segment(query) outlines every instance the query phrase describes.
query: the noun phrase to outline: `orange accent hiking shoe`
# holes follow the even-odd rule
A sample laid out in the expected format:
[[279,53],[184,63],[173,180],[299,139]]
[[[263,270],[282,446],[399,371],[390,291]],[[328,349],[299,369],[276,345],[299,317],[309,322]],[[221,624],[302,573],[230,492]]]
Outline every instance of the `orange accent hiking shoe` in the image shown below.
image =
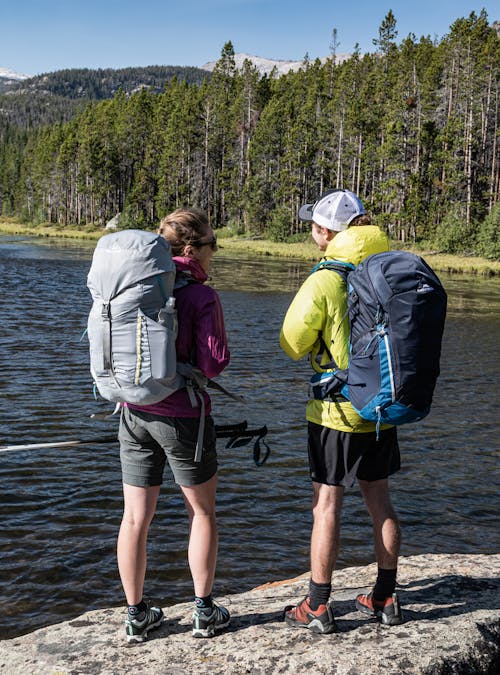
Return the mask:
[[381,621],[385,625],[398,625],[402,623],[403,619],[398,595],[394,593],[391,597],[389,597],[382,601],[373,600],[372,591],[367,595],[361,594],[356,597],[355,605],[358,610]]
[[338,631],[337,630],[331,605],[320,605],[317,610],[312,610],[309,604],[309,595],[301,603],[296,606],[286,606],[284,612],[284,618],[287,625],[294,627],[300,627],[308,629],[315,633],[328,634]]

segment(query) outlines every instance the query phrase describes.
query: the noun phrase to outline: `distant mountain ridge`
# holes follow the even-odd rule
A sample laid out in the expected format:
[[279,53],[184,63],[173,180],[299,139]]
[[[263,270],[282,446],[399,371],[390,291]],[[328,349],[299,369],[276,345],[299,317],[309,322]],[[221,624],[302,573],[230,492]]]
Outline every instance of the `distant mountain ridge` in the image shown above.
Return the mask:
[[[33,76],[16,72],[10,69],[0,67],[0,93],[11,92],[21,93],[38,92],[63,96],[69,98],[107,98],[114,95],[120,87],[129,93],[145,87],[161,91],[165,83],[174,77],[192,82],[200,82],[204,77],[203,73],[210,73],[214,68],[217,61],[211,61],[200,67],[162,66],[132,67],[117,69],[63,69],[40,75]],[[236,68],[241,69],[245,60],[250,61],[257,69],[260,75],[269,75],[274,71],[278,76],[298,69],[304,66],[304,60],[280,60],[261,57],[244,53],[235,53]],[[340,63],[350,58],[351,54],[336,54],[336,62]],[[323,64],[328,58],[323,57],[319,59]]]
[[[159,94],[174,77],[192,84],[199,84],[210,75],[217,61],[211,61],[199,68],[190,66],[159,66],[133,67],[118,69],[65,69],[34,76],[18,73],[10,69],[0,68],[0,93],[12,99],[7,103],[4,99],[0,107],[5,115],[12,116],[5,110],[15,107],[14,99],[30,97],[29,107],[33,105],[35,99],[44,99],[43,108],[50,107],[50,99],[69,100],[75,102],[89,100],[100,100],[111,98],[121,89],[127,94],[131,94],[145,87]],[[249,60],[257,69],[261,76],[273,74],[278,76],[297,70],[304,66],[304,61],[270,59],[244,53],[235,53],[236,68],[241,69],[245,60]],[[351,54],[336,54],[336,62],[340,63],[350,58]],[[72,116],[73,104],[68,103],[68,115]],[[319,60],[324,63],[328,57],[324,57]],[[23,101],[22,107],[27,107]]]
[[120,88],[130,94],[142,88],[148,88],[158,92],[162,91],[165,85],[175,77],[185,80],[189,83],[201,83],[207,76],[206,71],[195,67],[169,66],[149,66],[118,69],[64,69],[31,77],[18,75],[17,79],[12,76],[3,77],[2,72],[11,73],[0,68],[0,83],[3,79],[3,91],[12,94],[42,93],[73,99],[88,99],[99,100],[113,97]]
[[[250,61],[257,69],[261,75],[269,75],[274,70],[278,76],[292,71],[296,71],[304,66],[304,60],[283,60],[271,59],[243,53],[236,53],[234,58],[237,69],[242,69],[245,60]],[[341,63],[351,58],[351,54],[342,53],[336,55],[336,62]],[[204,70],[212,72],[217,62],[218,61],[211,61],[200,67]],[[330,57],[321,57],[319,62],[323,63]]]
[[[174,78],[198,85],[211,76],[211,72],[217,62],[213,61],[200,68],[188,66],[159,66],[133,67],[118,69],[65,69],[33,76],[17,73],[7,68],[0,68],[0,120],[13,122],[22,127],[49,124],[55,121],[67,121],[90,100],[96,101],[112,98],[121,88],[128,96],[144,88],[160,94],[169,82]],[[291,71],[295,71],[304,66],[304,61],[289,61],[264,58],[243,53],[235,53],[236,68],[241,69],[245,60],[249,60],[257,69],[261,77],[273,73],[278,77]],[[339,54],[335,56],[338,63],[351,57],[347,54]],[[327,61],[325,56],[321,61]]]

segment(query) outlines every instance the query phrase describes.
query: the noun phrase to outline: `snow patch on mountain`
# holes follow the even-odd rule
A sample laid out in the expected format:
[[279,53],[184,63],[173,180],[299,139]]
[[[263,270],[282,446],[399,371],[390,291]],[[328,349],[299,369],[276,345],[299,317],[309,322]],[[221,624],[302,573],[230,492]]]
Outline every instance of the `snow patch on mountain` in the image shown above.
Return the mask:
[[0,67],[0,78],[9,80],[22,81],[30,78],[30,75],[23,74],[15,72],[9,69],[3,68]]

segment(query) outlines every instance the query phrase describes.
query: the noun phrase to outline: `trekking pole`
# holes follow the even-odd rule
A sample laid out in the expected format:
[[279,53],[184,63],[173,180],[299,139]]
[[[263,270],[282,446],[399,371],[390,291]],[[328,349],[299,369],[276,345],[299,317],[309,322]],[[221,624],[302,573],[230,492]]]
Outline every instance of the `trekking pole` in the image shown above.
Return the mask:
[[[216,433],[217,438],[228,438],[225,448],[231,448],[242,447],[246,445],[256,436],[253,449],[253,458],[256,465],[261,466],[265,463],[270,453],[270,449],[264,439],[268,432],[266,425],[257,429],[248,429],[248,425],[246,421],[240,423],[225,425],[215,425]],[[109,436],[105,437],[92,439],[76,439],[72,440],[37,443],[0,446],[0,452],[27,451],[52,448],[115,443],[118,441],[117,436]],[[261,458],[261,442],[265,449]]]
[[80,445],[106,444],[109,443],[116,442],[116,436],[110,437],[92,439],[85,439],[62,441],[38,443],[20,445],[0,446],[0,452],[20,451],[27,450],[35,450],[49,448],[64,447],[68,447]]

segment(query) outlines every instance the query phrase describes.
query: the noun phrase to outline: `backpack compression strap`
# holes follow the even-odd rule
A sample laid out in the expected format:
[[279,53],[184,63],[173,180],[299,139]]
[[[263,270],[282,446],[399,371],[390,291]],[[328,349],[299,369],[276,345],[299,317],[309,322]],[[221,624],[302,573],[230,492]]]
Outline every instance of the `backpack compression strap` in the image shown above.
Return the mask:
[[109,302],[107,303],[103,303],[101,312],[101,316],[103,324],[103,366],[104,370],[113,372],[111,349],[111,307]]

